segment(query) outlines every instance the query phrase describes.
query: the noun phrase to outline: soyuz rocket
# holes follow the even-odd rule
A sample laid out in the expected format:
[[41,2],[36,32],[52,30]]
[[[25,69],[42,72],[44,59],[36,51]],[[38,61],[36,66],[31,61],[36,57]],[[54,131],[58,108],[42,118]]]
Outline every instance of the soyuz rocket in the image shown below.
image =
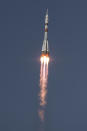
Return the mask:
[[49,56],[49,52],[48,41],[48,10],[47,8],[45,19],[45,31],[43,43],[42,48],[42,56]]

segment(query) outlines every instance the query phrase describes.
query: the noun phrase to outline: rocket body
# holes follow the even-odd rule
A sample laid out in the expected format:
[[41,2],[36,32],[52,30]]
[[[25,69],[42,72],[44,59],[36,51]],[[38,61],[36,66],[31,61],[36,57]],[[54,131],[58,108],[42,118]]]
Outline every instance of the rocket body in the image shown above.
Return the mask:
[[48,8],[46,13],[45,20],[45,31],[43,43],[42,48],[42,55],[44,55],[49,56],[49,52],[48,41]]

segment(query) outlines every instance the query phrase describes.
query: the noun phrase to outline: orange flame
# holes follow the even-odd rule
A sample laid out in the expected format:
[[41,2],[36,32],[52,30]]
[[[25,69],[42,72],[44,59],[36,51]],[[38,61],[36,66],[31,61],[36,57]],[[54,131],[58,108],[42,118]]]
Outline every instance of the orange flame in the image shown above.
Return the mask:
[[49,57],[47,56],[41,56],[40,60],[41,62],[40,76],[40,95],[39,93],[40,99],[40,107],[43,108],[39,110],[39,115],[41,120],[43,121],[44,119],[44,109],[43,109],[45,106],[47,102],[46,102],[47,88],[48,75],[48,71]]
[[40,60],[42,65],[43,62],[44,64],[48,64],[49,62],[49,56],[41,56]]

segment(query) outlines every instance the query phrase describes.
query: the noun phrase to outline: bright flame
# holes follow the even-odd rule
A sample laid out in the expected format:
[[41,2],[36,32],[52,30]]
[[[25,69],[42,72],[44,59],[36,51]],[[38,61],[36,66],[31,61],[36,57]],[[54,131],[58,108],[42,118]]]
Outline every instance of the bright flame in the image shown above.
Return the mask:
[[49,56],[44,55],[43,57],[42,55],[40,59],[41,63],[40,76],[40,94],[39,92],[40,100],[40,107],[41,109],[39,111],[39,115],[41,120],[44,121],[44,111],[45,113],[44,108],[45,106],[47,102],[46,102],[47,88],[48,74],[48,65],[50,58],[49,60]]
[[41,56],[40,61],[42,62],[40,63],[48,64],[50,59],[49,60],[49,56]]

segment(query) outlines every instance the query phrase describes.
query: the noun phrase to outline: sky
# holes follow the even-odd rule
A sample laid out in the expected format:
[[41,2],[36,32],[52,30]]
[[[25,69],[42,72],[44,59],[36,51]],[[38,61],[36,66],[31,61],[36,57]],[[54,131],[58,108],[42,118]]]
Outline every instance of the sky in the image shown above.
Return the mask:
[[38,115],[38,106],[39,104],[38,99],[40,72],[40,63],[39,59],[41,54],[41,49],[43,41],[44,35],[44,20],[47,7],[49,11],[49,25],[48,38],[50,49],[50,56],[52,60],[49,65],[48,86],[47,102],[45,116],[45,120],[44,127],[45,131],[87,131],[87,2],[83,0],[43,0],[14,0],[16,1],[8,0],[1,0],[0,3],[0,131],[39,131],[40,121]]

